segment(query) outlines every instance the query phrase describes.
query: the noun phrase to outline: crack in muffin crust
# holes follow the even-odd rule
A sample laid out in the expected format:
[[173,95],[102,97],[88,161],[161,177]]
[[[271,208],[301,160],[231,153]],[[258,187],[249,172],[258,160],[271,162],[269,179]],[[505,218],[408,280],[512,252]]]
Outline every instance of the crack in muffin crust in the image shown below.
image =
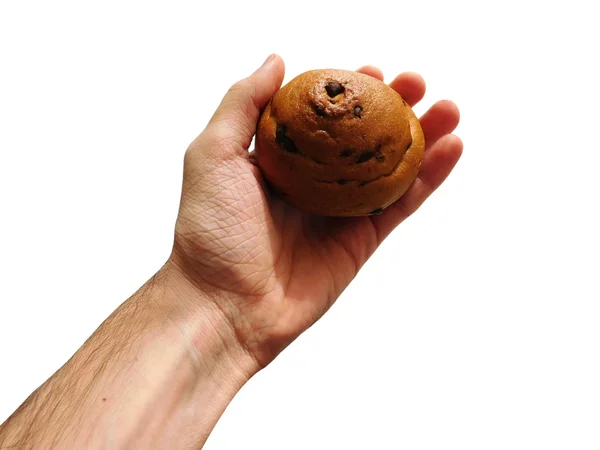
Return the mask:
[[396,172],[403,162],[404,157],[409,150],[410,150],[410,145],[405,151],[399,161],[390,172],[381,174],[375,178],[367,180],[347,179],[346,178],[335,181],[330,181],[318,179],[313,178],[312,180],[318,183],[332,184],[336,183],[344,185],[350,183],[359,183],[359,187],[365,186],[373,182],[375,182],[383,178],[390,177]]

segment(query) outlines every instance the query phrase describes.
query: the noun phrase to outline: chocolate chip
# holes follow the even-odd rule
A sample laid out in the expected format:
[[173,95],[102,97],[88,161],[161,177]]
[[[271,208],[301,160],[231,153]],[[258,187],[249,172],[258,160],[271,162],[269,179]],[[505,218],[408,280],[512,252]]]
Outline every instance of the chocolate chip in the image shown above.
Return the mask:
[[272,194],[282,197],[284,197],[288,195],[274,186],[270,183],[268,183],[268,185],[269,189],[274,193]]
[[326,116],[325,109],[320,105],[316,105],[315,107],[315,111],[316,115],[320,117],[324,117]]
[[295,144],[286,134],[286,126],[282,125],[278,125],[276,131],[276,139],[279,144],[287,151],[291,153],[299,153],[299,152]]
[[356,161],[357,164],[366,162],[373,158],[375,156],[375,152],[371,151],[369,151],[361,154]]
[[338,184],[343,185],[347,183],[348,182],[344,179],[341,179],[337,180],[337,182]]
[[383,208],[378,208],[374,210],[369,213],[371,215],[378,215],[382,213],[383,212]]
[[359,106],[355,106],[354,111],[354,116],[357,118],[361,118],[362,109],[363,108]]
[[340,152],[339,156],[342,157],[348,157],[352,155],[353,151],[349,149],[346,149],[341,152]]
[[335,81],[330,81],[325,87],[326,90],[328,95],[333,98],[334,97],[344,92],[346,90],[345,89],[339,82]]

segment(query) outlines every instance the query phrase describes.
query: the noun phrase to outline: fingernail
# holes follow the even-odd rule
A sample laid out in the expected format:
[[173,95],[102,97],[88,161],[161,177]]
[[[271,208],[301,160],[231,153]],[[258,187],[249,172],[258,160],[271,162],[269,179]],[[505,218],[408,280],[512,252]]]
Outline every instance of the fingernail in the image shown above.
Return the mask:
[[276,55],[275,54],[271,54],[264,62],[258,70],[257,68],[257,71],[262,69],[267,66],[271,62],[275,59]]

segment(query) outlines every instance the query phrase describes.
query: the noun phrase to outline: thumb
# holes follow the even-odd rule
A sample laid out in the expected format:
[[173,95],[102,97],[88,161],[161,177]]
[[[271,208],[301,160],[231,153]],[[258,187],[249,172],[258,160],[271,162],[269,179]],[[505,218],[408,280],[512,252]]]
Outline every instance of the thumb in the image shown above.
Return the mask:
[[249,147],[255,133],[260,113],[274,93],[278,90],[282,83],[285,69],[283,61],[278,55],[272,54],[265,61],[261,67],[248,77],[234,84],[229,90],[211,119],[207,128],[211,128],[222,138],[231,139],[245,150]]

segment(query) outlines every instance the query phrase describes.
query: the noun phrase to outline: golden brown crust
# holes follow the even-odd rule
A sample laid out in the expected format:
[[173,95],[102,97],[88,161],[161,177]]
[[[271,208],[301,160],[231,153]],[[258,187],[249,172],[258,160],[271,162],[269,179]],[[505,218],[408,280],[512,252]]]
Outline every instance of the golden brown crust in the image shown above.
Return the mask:
[[329,216],[358,216],[378,213],[402,196],[416,177],[423,159],[424,139],[420,125],[412,110],[393,89],[376,79],[360,73],[330,69],[310,71],[300,75],[279,90],[271,100],[261,116],[256,138],[256,160],[266,180],[289,203],[306,212]]

